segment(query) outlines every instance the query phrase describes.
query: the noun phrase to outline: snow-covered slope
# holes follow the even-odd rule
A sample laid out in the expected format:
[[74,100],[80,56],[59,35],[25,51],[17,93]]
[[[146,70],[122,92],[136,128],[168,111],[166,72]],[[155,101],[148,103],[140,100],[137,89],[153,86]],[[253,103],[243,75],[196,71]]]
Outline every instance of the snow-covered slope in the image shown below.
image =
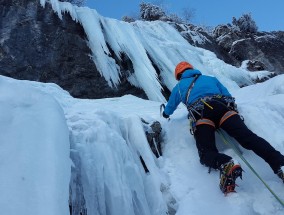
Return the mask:
[[[218,214],[228,211],[234,215],[269,214],[283,214],[283,208],[230,148],[225,151],[239,161],[245,170],[243,181],[238,181],[237,193],[224,196],[219,189],[219,172],[213,171],[208,175],[208,169],[200,164],[193,137],[189,133],[186,109],[180,105],[169,122],[159,116],[159,102],[149,101],[130,96],[97,100],[85,100],[75,99],[55,85],[9,79],[2,76],[0,80],[0,95],[1,107],[0,124],[2,133],[1,138],[1,155],[0,170],[2,177],[0,199],[2,212],[9,215],[20,214],[26,215],[37,214],[68,214],[68,186],[70,178],[72,194],[73,211],[87,209],[88,214],[166,214],[167,205],[176,210],[176,214],[182,215],[193,214],[199,215]],[[284,153],[284,137],[283,133],[284,123],[284,93],[283,84],[284,78],[282,74],[264,83],[243,88],[235,91],[240,111],[249,127],[259,135],[266,139],[280,151]],[[146,121],[160,120],[163,128],[163,156],[158,159],[153,155],[148,145],[140,119],[142,116]],[[249,151],[243,149],[243,154],[263,178],[280,197],[284,200],[283,184],[274,174],[266,163]],[[141,155],[151,173],[146,174],[139,159]],[[68,142],[71,146],[71,156],[73,163],[71,179],[70,174],[69,148]],[[217,136],[218,145],[223,144]],[[69,131],[69,141],[68,139],[67,126]]]

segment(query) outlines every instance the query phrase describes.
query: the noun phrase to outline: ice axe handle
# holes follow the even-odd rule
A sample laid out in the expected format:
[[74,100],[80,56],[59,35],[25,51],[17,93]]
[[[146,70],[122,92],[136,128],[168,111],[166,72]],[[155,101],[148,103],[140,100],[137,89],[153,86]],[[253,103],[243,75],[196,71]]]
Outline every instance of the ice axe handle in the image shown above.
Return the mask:
[[161,104],[160,107],[160,114],[162,117],[162,113],[165,108],[165,104]]
[[[160,107],[160,114],[161,118],[163,115],[163,111],[165,108],[165,104],[161,104]],[[170,118],[170,116],[168,119],[169,122]]]

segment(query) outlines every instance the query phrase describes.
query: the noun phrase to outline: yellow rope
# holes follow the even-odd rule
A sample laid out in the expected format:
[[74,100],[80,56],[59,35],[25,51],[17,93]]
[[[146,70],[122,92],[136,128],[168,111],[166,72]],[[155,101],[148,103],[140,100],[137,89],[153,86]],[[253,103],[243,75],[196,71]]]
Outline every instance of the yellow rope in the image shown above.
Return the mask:
[[206,102],[202,99],[201,100],[202,102],[211,109],[213,109],[213,107],[211,106]]

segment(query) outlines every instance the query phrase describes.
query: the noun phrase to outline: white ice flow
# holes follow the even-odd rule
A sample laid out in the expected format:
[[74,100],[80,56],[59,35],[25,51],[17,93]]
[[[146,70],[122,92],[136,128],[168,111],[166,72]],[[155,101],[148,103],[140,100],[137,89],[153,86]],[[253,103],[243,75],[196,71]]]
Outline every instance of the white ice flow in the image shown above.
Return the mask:
[[[171,90],[177,82],[172,77],[172,71],[174,71],[175,65],[181,61],[188,61],[198,69],[200,69],[204,74],[216,76],[227,87],[231,90],[238,88],[240,86],[252,84],[251,79],[259,77],[267,76],[270,72],[264,71],[252,74],[246,70],[229,65],[218,59],[215,54],[207,50],[195,47],[189,44],[175,28],[169,24],[161,21],[149,22],[138,21],[130,23],[104,17],[98,14],[96,10],[85,7],[72,6],[69,2],[58,2],[58,0],[51,0],[50,2],[54,10],[62,20],[62,14],[69,13],[73,20],[78,22],[82,25],[87,36],[89,46],[92,52],[92,58],[98,70],[110,86],[116,87],[120,82],[120,69],[113,58],[112,51],[119,60],[123,56],[129,58],[133,65],[134,72],[128,77],[128,81],[133,85],[143,89],[147,95],[149,99],[156,101],[166,101],[161,92],[161,85],[154,65],[161,71],[159,75],[165,85]],[[42,6],[46,6],[47,0],[40,0]],[[200,35],[199,40],[202,42],[204,36]],[[193,39],[198,41],[198,35]],[[232,81],[236,82],[233,85]]]
[[[233,215],[246,214],[283,214],[283,208],[238,157],[229,149],[225,148],[225,152],[240,161],[245,171],[242,181],[238,181],[237,193],[224,196],[218,188],[219,173],[214,171],[208,174],[208,169],[200,164],[193,137],[189,133],[189,127],[185,108],[180,105],[169,122],[159,116],[159,102],[145,100],[129,95],[118,98],[91,100],[75,99],[56,85],[14,80],[0,76],[0,126],[1,130],[0,141],[0,198],[1,214],[17,215],[68,214],[69,181],[73,187],[73,198],[79,200],[79,195],[83,195],[88,214],[166,214],[167,204],[176,210],[178,215],[195,214],[218,214],[228,210]],[[267,140],[277,149],[284,153],[284,90],[283,86],[284,74],[263,83],[239,89],[234,92],[238,102],[240,113],[244,116],[246,124],[256,133]],[[163,156],[158,159],[153,155],[148,145],[140,118],[150,121],[159,120],[163,128]],[[276,176],[265,162],[251,152],[243,149],[243,154],[280,198],[284,199],[283,184]],[[146,174],[139,159],[141,155],[151,173]],[[70,146],[72,161],[72,176],[70,179]],[[222,144],[218,137],[218,144]],[[82,190],[75,190],[76,186]]]
[[[225,197],[218,188],[219,174],[216,170],[208,174],[208,169],[200,164],[194,138],[190,135],[186,109],[181,104],[169,121],[160,117],[159,106],[165,100],[161,92],[161,88],[153,63],[159,68],[162,81],[170,90],[176,83],[172,74],[175,65],[180,61],[185,60],[189,61],[204,74],[216,76],[231,92],[236,98],[240,112],[244,116],[246,125],[260,136],[266,139],[278,150],[284,153],[284,76],[280,75],[266,82],[241,88],[237,86],[252,84],[251,78],[268,75],[267,71],[251,75],[248,71],[225,64],[211,52],[191,46],[172,26],[162,22],[141,22],[127,23],[102,17],[94,9],[74,7],[69,3],[50,0],[52,7],[61,19],[64,12],[68,12],[73,19],[81,23],[86,33],[94,62],[100,73],[113,88],[119,84],[119,68],[111,57],[109,46],[118,57],[124,52],[132,62],[135,72],[128,78],[130,83],[144,90],[150,100],[145,100],[129,95],[118,98],[112,98],[93,100],[75,99],[55,84],[45,84],[27,81],[17,81],[0,75],[0,213],[4,215],[69,215],[68,201],[78,203],[72,205],[72,210],[86,210],[88,214],[165,215],[169,207],[179,215],[195,215],[222,214],[227,211],[232,215],[253,215],[283,214],[283,208],[231,149],[223,149],[227,153],[239,161],[245,170],[243,181],[239,180],[237,192]],[[140,118],[150,122],[157,120],[161,122],[163,130],[163,156],[158,159],[152,154],[144,133]],[[267,164],[251,152],[244,149],[242,153],[263,178],[280,197],[284,200],[283,183],[273,173]],[[150,172],[146,175],[140,160],[141,155]],[[46,5],[46,0],[39,0],[42,6]],[[216,137],[218,144],[222,144],[220,138]]]

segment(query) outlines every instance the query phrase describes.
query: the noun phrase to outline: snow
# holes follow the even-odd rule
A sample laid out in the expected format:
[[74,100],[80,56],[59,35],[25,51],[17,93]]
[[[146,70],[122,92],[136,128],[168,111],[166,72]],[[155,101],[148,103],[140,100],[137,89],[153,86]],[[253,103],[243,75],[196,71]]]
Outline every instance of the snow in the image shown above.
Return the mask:
[[183,29],[183,31],[181,31],[181,35],[184,35],[184,37],[188,37],[186,36],[190,35],[192,40],[193,40],[194,44],[205,44],[207,42],[211,43],[211,42],[208,38],[197,31],[197,29],[193,30],[191,30],[188,26],[183,24],[179,24],[179,27]]
[[[1,77],[0,84],[0,127],[1,131],[0,140],[0,170],[1,174],[0,181],[0,206],[1,214],[37,214],[48,215],[52,214],[57,215],[68,214],[68,206],[69,186],[71,164],[69,156],[69,134],[65,118],[61,107],[53,97],[40,91],[35,91],[31,88],[29,83],[16,82],[7,78]],[[45,209],[48,205],[48,210]]]
[[[169,209],[173,215],[193,215],[222,214],[227,211],[233,215],[254,215],[283,214],[283,207],[272,195],[234,152],[223,144],[221,138],[216,134],[217,145],[220,149],[240,162],[245,171],[242,180],[238,180],[237,192],[224,196],[219,189],[219,171],[213,171],[208,175],[208,169],[200,164],[194,138],[190,135],[186,109],[181,104],[169,120],[162,118],[159,111],[161,103],[165,101],[160,91],[161,86],[151,60],[160,68],[162,80],[170,90],[176,83],[172,74],[175,64],[182,60],[188,60],[205,74],[217,76],[236,98],[240,113],[245,119],[247,126],[260,136],[269,141],[277,150],[284,152],[284,90],[283,85],[284,75],[277,76],[265,82],[241,88],[237,85],[252,84],[249,71],[231,66],[216,58],[214,53],[189,45],[171,26],[162,22],[141,22],[127,23],[102,17],[93,9],[74,7],[67,3],[50,0],[51,5],[61,19],[64,12],[69,12],[73,19],[80,22],[86,31],[94,62],[106,80],[114,87],[119,83],[119,69],[110,55],[109,45],[118,57],[124,51],[132,61],[135,72],[128,80],[134,84],[142,88],[152,100],[145,100],[129,95],[120,97],[93,100],[75,99],[57,85],[12,79],[0,75],[0,174],[0,214],[19,215],[62,215],[69,214],[68,202],[72,203],[72,214],[78,214],[85,211],[89,214],[165,215]],[[242,149],[244,156],[279,197],[284,200],[283,184],[266,163],[250,151]],[[141,118],[149,122],[160,121],[163,129],[162,156],[157,159],[152,152],[145,136]],[[150,173],[144,171],[140,158],[144,160]],[[40,0],[41,5],[45,6],[46,0]]]
[[[219,189],[219,171],[213,171],[208,175],[208,169],[200,164],[193,136],[190,135],[186,109],[180,105],[169,121],[161,117],[159,111],[160,102],[145,100],[129,95],[122,97],[92,100],[76,99],[55,85],[15,80],[1,76],[0,81],[1,100],[0,130],[6,135],[1,135],[1,155],[0,170],[2,175],[0,200],[2,214],[68,214],[68,191],[70,176],[70,162],[69,155],[71,146],[71,157],[73,162],[71,183],[72,191],[77,186],[81,187],[85,200],[84,206],[90,214],[166,214],[167,204],[174,208],[177,215],[194,214],[217,214],[227,211],[235,215],[246,214],[283,214],[282,207],[236,154],[231,149],[221,146],[225,152],[240,162],[245,171],[242,180],[238,181],[237,193],[224,196]],[[240,110],[249,128],[268,141],[277,149],[284,152],[284,138],[283,134],[284,120],[284,74],[264,82],[234,91]],[[242,149],[244,156],[280,198],[284,200],[283,184],[264,161],[249,151]],[[146,139],[140,117],[149,122],[156,120],[161,122],[163,130],[163,156],[157,159],[151,151]],[[151,173],[146,174],[139,159],[141,155]],[[221,139],[217,136],[218,148],[222,144]],[[72,197],[73,201],[78,200],[79,193]]]
[[[269,71],[265,70],[260,70],[262,71],[258,71],[255,73],[256,72],[252,72],[248,75],[250,76],[252,80],[256,80],[269,79],[270,76],[274,74],[273,73]],[[241,67],[239,67],[243,69],[246,70],[248,66],[249,60],[244,60],[246,61],[243,61]]]
[[251,40],[251,38],[247,39],[243,39],[237,40],[232,43],[232,46],[235,46],[237,43],[242,42],[247,40]]
[[276,39],[278,38],[274,35],[265,33],[267,34],[263,36],[257,36],[259,37],[255,36],[255,38],[256,42],[260,42],[264,40],[269,41],[274,40],[272,39]]

